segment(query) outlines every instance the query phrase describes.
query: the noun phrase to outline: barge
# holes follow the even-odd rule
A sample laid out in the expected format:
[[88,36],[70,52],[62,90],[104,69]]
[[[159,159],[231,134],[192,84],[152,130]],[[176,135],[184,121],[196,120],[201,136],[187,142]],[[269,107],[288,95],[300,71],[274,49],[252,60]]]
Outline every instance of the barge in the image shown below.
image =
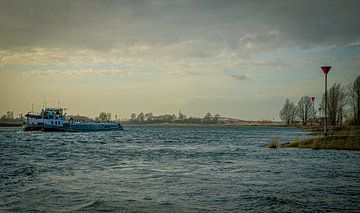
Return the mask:
[[25,115],[26,119],[24,123],[24,131],[55,131],[72,132],[95,131],[123,130],[122,124],[111,122],[87,122],[75,120],[71,118],[67,119],[63,108],[45,108],[38,114],[30,112]]

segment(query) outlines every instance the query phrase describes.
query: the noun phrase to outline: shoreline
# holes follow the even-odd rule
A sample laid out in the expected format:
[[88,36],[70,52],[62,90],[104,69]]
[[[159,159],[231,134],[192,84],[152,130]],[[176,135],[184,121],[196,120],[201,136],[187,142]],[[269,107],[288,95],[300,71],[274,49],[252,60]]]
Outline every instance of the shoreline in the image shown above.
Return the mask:
[[[213,124],[209,123],[210,124],[202,123],[136,123],[138,124],[121,123],[125,126],[261,126],[280,127],[288,127],[283,123],[268,123],[254,122],[250,122],[248,123],[226,123],[220,124],[222,123],[217,124]],[[23,122],[0,122],[0,127],[21,127],[23,124]],[[296,128],[294,127],[289,127],[291,128]]]
[[288,127],[283,123],[265,123],[255,122],[253,123],[231,123],[217,124],[193,123],[145,123],[133,124],[123,123],[124,126],[262,126],[281,127]]
[[330,128],[326,137],[324,136],[321,128],[317,127],[316,128],[312,127],[297,127],[311,132],[310,135],[314,135],[314,138],[309,139],[305,140],[295,141],[288,143],[284,143],[275,145],[273,140],[268,145],[269,148],[278,148],[276,147],[285,148],[298,148],[321,149],[346,150],[360,150],[360,128],[353,126],[345,126],[343,127],[336,127]]

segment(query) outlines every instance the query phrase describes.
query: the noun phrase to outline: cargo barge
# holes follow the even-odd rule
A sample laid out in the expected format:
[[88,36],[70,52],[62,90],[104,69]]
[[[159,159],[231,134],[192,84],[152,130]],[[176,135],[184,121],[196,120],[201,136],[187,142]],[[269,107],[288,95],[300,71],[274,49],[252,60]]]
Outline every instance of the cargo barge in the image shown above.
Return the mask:
[[111,122],[85,122],[79,121],[72,119],[67,119],[63,108],[45,108],[38,114],[30,112],[25,115],[26,119],[24,123],[24,131],[55,131],[72,132],[95,131],[123,130],[123,126],[119,123]]

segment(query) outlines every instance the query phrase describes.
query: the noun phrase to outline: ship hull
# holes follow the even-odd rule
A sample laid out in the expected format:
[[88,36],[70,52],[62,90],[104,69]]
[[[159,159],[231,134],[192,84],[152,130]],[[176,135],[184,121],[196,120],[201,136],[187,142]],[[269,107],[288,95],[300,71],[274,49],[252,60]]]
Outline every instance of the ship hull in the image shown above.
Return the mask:
[[97,125],[91,124],[82,124],[80,125],[69,125],[65,127],[44,126],[26,126],[24,127],[24,131],[35,131],[54,132],[84,132],[103,131],[116,131],[123,130],[122,125],[120,124],[111,124],[113,125],[105,124],[101,124]]

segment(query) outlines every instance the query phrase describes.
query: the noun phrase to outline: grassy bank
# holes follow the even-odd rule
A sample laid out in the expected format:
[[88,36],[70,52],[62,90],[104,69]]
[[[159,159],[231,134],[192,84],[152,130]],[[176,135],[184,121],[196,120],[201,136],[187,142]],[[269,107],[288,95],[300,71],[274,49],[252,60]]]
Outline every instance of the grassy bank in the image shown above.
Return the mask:
[[300,141],[294,141],[290,143],[281,144],[277,147],[284,147],[282,148],[291,147],[301,148],[324,149],[328,149],[351,150],[360,150],[360,127],[337,127],[335,128],[331,128],[328,132],[328,136],[321,136],[322,131],[317,128],[309,129],[313,134],[318,137],[312,139]]

